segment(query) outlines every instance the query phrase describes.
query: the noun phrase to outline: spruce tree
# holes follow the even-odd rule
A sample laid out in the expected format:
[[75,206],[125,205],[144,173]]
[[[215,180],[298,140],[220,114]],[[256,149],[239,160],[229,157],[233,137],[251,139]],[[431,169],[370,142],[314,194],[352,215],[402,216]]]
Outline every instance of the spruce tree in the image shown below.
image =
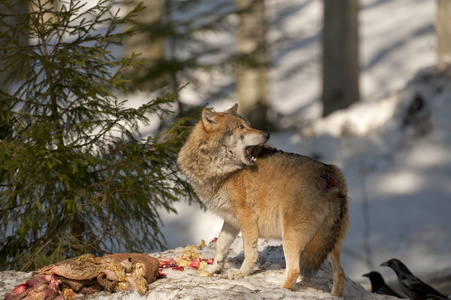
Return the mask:
[[164,132],[144,138],[140,135],[140,126],[149,124],[151,115],[157,115],[162,119],[171,114],[170,107],[179,94],[177,90],[132,109],[120,96],[127,91],[129,82],[123,75],[124,71],[137,65],[139,61],[137,55],[121,58],[111,52],[120,47],[124,37],[133,33],[137,28],[124,26],[142,10],[141,4],[122,18],[107,0],[101,0],[91,7],[79,0],[58,1],[58,5],[53,5],[53,1],[37,0],[0,0],[0,74],[7,74],[0,80],[11,87],[10,91],[0,91],[0,236],[0,269],[33,270],[43,265],[88,252],[99,255],[112,252],[150,251],[164,246],[164,238],[159,229],[160,221],[157,209],[164,208],[174,212],[173,203],[183,198],[189,201],[197,200],[190,186],[179,174],[175,159],[189,129],[189,118],[180,119]]

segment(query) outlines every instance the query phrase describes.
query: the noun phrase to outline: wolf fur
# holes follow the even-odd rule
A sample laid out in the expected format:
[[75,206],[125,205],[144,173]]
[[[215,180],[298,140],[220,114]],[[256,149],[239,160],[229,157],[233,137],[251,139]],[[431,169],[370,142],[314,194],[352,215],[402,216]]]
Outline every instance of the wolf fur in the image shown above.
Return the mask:
[[242,232],[245,257],[240,270],[232,269],[227,272],[229,279],[240,279],[251,272],[258,258],[257,244],[258,238],[282,238],[286,267],[283,288],[292,289],[299,275],[311,277],[328,255],[333,267],[333,282],[332,295],[341,297],[343,293],[344,272],[340,262],[341,245],[346,233],[349,221],[346,184],[343,174],[336,166],[322,163],[305,156],[283,152],[265,145],[269,137],[269,133],[251,128],[249,122],[237,113],[237,104],[222,114],[203,108],[201,119],[194,127],[178,156],[178,164],[192,184],[196,193],[207,208],[225,220],[216,244],[214,263],[206,270],[213,273],[222,271],[230,246],[240,231]]

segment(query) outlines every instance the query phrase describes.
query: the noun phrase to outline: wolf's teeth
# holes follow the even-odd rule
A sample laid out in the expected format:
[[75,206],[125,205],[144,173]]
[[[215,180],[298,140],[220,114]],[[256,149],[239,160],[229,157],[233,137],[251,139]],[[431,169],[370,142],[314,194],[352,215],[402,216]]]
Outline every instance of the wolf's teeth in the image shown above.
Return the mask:
[[254,162],[257,161],[257,158],[253,157],[251,157]]

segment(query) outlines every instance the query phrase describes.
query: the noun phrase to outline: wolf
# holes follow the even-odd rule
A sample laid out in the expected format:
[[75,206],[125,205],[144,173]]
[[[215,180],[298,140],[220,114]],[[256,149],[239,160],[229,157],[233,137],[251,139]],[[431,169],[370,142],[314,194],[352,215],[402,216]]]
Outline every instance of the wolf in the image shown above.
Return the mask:
[[222,271],[231,244],[241,230],[244,247],[244,260],[240,268],[227,270],[227,274],[230,279],[239,279],[249,274],[258,260],[257,238],[281,238],[286,264],[283,287],[289,289],[293,288],[300,274],[305,278],[311,277],[319,268],[328,255],[333,269],[333,282],[332,295],[343,297],[344,272],[340,260],[342,242],[345,237],[349,222],[347,190],[345,178],[339,168],[333,165],[322,163],[306,156],[281,151],[264,144],[271,138],[269,133],[252,128],[248,120],[236,113],[239,105],[235,104],[232,108],[223,112],[218,112],[205,108],[201,111],[201,120],[194,126],[185,143],[179,152],[177,161],[181,170],[187,177],[198,196],[208,209],[222,218],[224,222],[216,243],[214,263],[206,269],[211,273],[218,273]]

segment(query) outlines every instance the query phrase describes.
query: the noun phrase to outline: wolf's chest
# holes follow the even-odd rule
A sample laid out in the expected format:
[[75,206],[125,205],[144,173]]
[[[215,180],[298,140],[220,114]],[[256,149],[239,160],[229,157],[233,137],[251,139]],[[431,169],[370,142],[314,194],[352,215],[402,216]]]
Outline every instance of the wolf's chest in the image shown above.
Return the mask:
[[208,210],[214,213],[230,223],[237,223],[237,220],[229,202],[227,194],[225,189],[218,189],[215,193],[207,194],[201,195],[203,194],[198,193],[200,200],[204,203]]

